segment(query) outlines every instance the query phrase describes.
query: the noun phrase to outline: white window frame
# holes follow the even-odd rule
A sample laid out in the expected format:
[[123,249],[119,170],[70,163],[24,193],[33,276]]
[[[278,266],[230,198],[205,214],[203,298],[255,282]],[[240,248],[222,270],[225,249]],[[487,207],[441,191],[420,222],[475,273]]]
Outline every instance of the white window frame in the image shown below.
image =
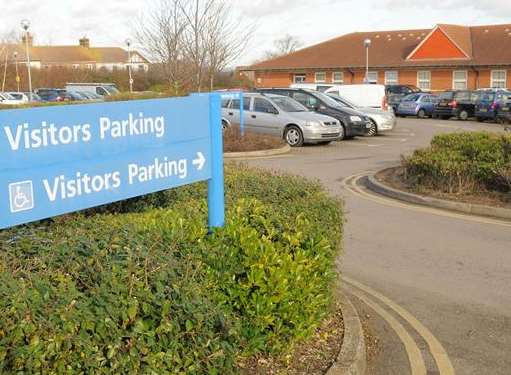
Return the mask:
[[[332,82],[334,83],[343,84],[344,82],[344,72],[340,71],[336,71],[338,72],[332,72]],[[340,77],[340,79],[336,79],[336,75],[339,75]]]
[[[431,90],[431,71],[427,71],[423,70],[417,72],[417,87],[421,89],[422,90]],[[427,78],[428,79],[422,78],[421,79],[421,74],[426,74]]]
[[[370,71],[367,73],[368,75],[367,77],[369,82],[367,82],[372,84],[375,83],[377,84],[379,79],[379,75],[378,71]],[[369,78],[371,75],[375,75],[376,77],[376,79],[374,80],[369,79]]]
[[[399,84],[399,72],[395,70],[391,71],[385,71],[385,84]],[[387,77],[391,74],[395,74],[395,79],[388,80],[390,79]]]
[[[293,83],[297,84],[304,83],[306,82],[307,78],[306,74],[294,74],[293,77]],[[301,78],[298,82],[297,79],[298,77],[303,78],[303,81]]]
[[[315,72],[315,83],[326,83],[327,79],[327,76],[325,72]],[[318,79],[318,75],[321,75],[319,74],[324,75],[324,79],[321,79],[323,80]]]
[[[466,90],[468,87],[468,71],[466,70],[454,70],[452,74],[452,86],[453,90]],[[464,79],[456,79],[456,74],[458,73],[463,73],[465,77]],[[465,86],[461,88],[456,86],[456,84],[460,83],[463,83],[464,85]]]
[[[492,70],[491,73],[491,88],[507,88],[507,70]],[[494,76],[495,73],[503,73],[503,79],[495,79]],[[496,85],[497,82],[503,84],[501,85]]]

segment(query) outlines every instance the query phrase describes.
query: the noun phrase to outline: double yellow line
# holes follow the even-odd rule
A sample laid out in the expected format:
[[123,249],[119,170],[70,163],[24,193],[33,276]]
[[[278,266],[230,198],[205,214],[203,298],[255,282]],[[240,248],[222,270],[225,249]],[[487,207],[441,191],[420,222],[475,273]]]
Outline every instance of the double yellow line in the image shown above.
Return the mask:
[[351,287],[347,289],[347,292],[355,296],[368,306],[384,319],[396,333],[403,344],[409,360],[412,375],[426,375],[427,373],[425,362],[422,353],[414,339],[402,324],[390,313],[384,308],[367,296],[374,298],[388,308],[394,311],[398,316],[409,324],[424,340],[428,345],[430,353],[435,361],[440,375],[455,375],[454,368],[442,344],[435,337],[428,328],[423,325],[419,320],[406,310],[388,298],[372,289],[348,277],[342,277],[343,281]]

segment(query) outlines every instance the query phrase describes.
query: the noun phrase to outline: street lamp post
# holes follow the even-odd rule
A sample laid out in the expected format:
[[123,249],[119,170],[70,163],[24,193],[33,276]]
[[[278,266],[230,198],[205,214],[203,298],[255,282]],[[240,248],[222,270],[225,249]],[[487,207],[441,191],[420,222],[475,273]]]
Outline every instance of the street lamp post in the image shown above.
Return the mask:
[[132,77],[131,60],[131,45],[132,43],[130,39],[126,39],[126,44],[128,48],[128,63],[129,81],[130,93],[134,92],[133,91],[133,83],[134,81]]
[[365,79],[365,83],[369,83],[369,49],[371,45],[372,44],[371,39],[365,39],[364,41],[364,45],[366,49],[366,70]]
[[31,69],[30,55],[29,46],[29,33],[28,31],[30,27],[30,21],[26,19],[25,19],[21,21],[21,25],[23,29],[25,32],[25,44],[26,50],[27,68],[28,72],[29,88],[29,99],[31,102],[33,98],[32,95],[32,90]]
[[13,55],[14,55],[15,65],[16,76],[17,90],[18,94],[20,91],[20,79],[18,67],[18,53],[16,50]]

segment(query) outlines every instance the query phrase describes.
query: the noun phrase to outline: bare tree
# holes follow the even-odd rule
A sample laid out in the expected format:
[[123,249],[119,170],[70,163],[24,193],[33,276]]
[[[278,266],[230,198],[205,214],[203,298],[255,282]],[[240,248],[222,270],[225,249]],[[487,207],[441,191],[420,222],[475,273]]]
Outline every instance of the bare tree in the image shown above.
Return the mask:
[[136,34],[138,40],[143,49],[153,61],[161,65],[169,83],[177,95],[181,91],[182,85],[184,64],[183,43],[187,26],[186,19],[182,11],[182,4],[184,0],[159,0],[143,17],[143,22],[141,22]]
[[231,64],[243,54],[255,30],[255,25],[244,25],[240,19],[236,19],[230,16],[230,10],[227,4],[223,2],[218,2],[212,8],[207,21],[204,39],[206,49],[210,90],[214,89],[215,78],[217,74],[225,70]]
[[294,52],[303,46],[303,43],[297,38],[293,36],[288,34],[282,38],[274,41],[274,49],[270,51],[265,51],[265,59],[272,59],[289,54]]
[[145,14],[137,33],[137,39],[144,50],[156,63],[161,63],[168,73],[170,83],[176,87],[185,86],[187,77],[191,77],[191,88],[200,92],[204,86],[206,78],[210,78],[208,86],[212,89],[214,85],[214,76],[238,58],[245,49],[253,31],[253,26],[244,27],[242,21],[235,18],[226,1],[222,0],[158,0],[152,10]]

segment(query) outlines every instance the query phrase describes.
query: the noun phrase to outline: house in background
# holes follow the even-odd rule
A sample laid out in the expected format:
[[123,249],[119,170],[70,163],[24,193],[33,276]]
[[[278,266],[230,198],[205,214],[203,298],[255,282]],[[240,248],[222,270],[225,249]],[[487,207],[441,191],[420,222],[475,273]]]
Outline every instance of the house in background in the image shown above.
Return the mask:
[[[118,69],[127,69],[130,63],[127,50],[117,47],[91,47],[89,39],[85,37],[81,38],[76,46],[39,46],[33,45],[33,37],[29,34],[28,42],[30,54],[31,66],[36,69],[43,69],[53,67],[66,67],[76,69],[85,69],[94,70],[105,69],[111,71]],[[17,53],[17,57],[18,63],[26,63],[25,45],[26,41],[25,36],[19,44],[12,44],[0,45],[9,55],[9,59],[11,63],[14,61],[14,54]],[[130,51],[132,71],[148,71],[150,63],[142,54],[137,51]]]
[[466,26],[440,24],[432,29],[406,30],[352,33],[295,52],[291,54],[238,69],[242,73],[252,76],[256,87],[286,87],[293,83],[326,83],[349,84],[363,83],[365,78],[366,54],[363,40],[370,39],[372,43],[369,49],[369,79],[370,83],[389,84],[406,84],[415,85],[424,90],[435,91],[451,89],[467,89],[511,87],[511,25]]

